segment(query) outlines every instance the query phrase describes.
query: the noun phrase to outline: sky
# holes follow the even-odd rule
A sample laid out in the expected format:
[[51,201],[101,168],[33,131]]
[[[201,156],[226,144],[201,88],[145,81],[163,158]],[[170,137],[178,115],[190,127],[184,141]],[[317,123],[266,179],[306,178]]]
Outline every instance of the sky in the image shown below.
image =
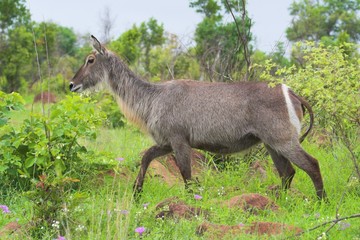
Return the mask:
[[[104,16],[105,9],[108,8],[114,25],[111,35],[116,38],[134,25],[146,21],[153,17],[160,23],[164,24],[165,31],[178,35],[181,41],[185,44],[191,42],[196,26],[202,19],[202,15],[194,11],[196,10],[189,7],[189,0],[81,0],[26,0],[32,16],[32,19],[37,22],[46,21],[51,21],[63,26],[72,28],[76,33],[83,34],[92,34],[101,38],[102,34],[101,27],[101,17]],[[272,52],[277,42],[280,41],[287,42],[285,31],[289,25],[291,20],[288,8],[293,0],[249,0],[247,6],[249,16],[254,23],[252,31],[256,38],[255,47],[268,53]],[[231,14],[223,17],[225,20],[232,21]]]

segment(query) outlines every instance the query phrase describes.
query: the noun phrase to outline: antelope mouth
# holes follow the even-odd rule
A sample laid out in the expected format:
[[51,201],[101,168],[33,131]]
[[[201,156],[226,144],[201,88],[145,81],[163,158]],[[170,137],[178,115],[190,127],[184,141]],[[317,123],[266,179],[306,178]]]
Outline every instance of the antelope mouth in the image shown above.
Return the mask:
[[76,85],[72,83],[70,83],[69,87],[71,92],[81,92],[82,90],[82,84],[78,85]]

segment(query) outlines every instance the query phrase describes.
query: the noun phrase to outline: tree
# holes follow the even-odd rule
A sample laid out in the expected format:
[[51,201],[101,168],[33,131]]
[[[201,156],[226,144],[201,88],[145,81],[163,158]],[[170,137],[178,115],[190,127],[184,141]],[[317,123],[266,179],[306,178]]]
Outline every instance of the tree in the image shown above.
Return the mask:
[[125,32],[116,40],[110,43],[110,48],[117,53],[127,60],[130,64],[134,64],[137,60],[139,65],[143,64],[143,68],[147,74],[151,74],[151,52],[155,47],[160,46],[164,44],[166,39],[164,35],[164,31],[163,24],[159,24],[156,19],[152,18],[147,22],[142,22],[139,26],[133,25],[133,27]]
[[133,64],[139,59],[141,51],[140,47],[141,33],[139,29],[135,24],[132,28],[126,31],[116,40],[111,42],[109,48],[119,54],[123,58],[127,60],[129,64]]
[[[72,29],[58,25],[54,23],[50,22],[42,22],[33,24],[33,29],[36,46],[37,54],[36,59],[34,58],[32,62],[33,64],[33,73],[31,77],[30,76],[26,79],[30,82],[30,88],[41,78],[38,75],[38,69],[37,60],[41,68],[42,75],[46,78],[55,79],[51,78],[59,73],[63,73],[68,72],[65,68],[70,68],[68,63],[72,61],[68,57],[75,56],[78,49],[77,42],[77,38],[75,34]],[[33,45],[31,50],[35,52],[35,46]],[[66,62],[62,61],[63,57],[68,60]]]
[[33,37],[31,33],[23,26],[9,30],[5,49],[1,52],[0,57],[0,61],[3,67],[1,70],[0,75],[2,79],[1,84],[1,89],[7,92],[11,92],[19,90],[23,82],[25,82],[25,76],[27,76],[31,70],[31,62],[34,57],[33,44]]
[[[196,12],[204,14],[203,20],[197,26],[195,34],[196,48],[196,54],[199,60],[203,70],[211,80],[220,81],[225,81],[233,78],[239,78],[241,70],[243,69],[246,64],[246,60],[244,56],[244,48],[242,48],[245,39],[246,44],[251,40],[252,36],[249,30],[251,27],[251,22],[246,13],[243,18],[238,17],[247,12],[244,8],[243,2],[239,0],[228,1],[224,0],[220,2],[213,0],[198,0],[190,2],[190,7],[195,8]],[[225,13],[231,13],[235,19],[231,22],[224,21],[223,17]]]
[[77,43],[77,37],[73,30],[70,28],[65,27],[61,26],[57,26],[56,37],[57,52],[60,56],[64,55],[68,55],[73,56],[75,55],[78,48]]
[[150,51],[153,47],[162,45],[165,41],[164,34],[164,29],[163,24],[158,24],[157,20],[153,18],[149,18],[151,19],[147,22],[142,22],[139,28],[141,35],[140,41],[140,45],[144,53],[145,61],[144,59],[145,70],[148,72],[150,69]]
[[30,21],[30,14],[29,10],[25,7],[25,0],[1,0],[0,3],[0,28],[1,32],[0,35],[6,33],[9,29],[14,27],[16,26],[28,24]]
[[21,77],[21,73],[26,72],[27,69],[22,66],[29,58],[31,54],[28,50],[29,45],[31,45],[31,35],[28,34],[30,19],[30,14],[28,10],[25,6],[25,0],[1,0],[0,3],[0,84],[0,88],[7,91],[13,91],[20,87]]
[[286,31],[287,37],[289,40],[293,42],[305,40],[319,41],[325,37],[329,37],[332,39],[336,39],[340,36],[344,36],[344,32],[348,35],[351,42],[357,42],[360,38],[360,19],[359,15],[360,5],[360,0],[344,0],[340,1],[336,0],[303,0],[299,1],[294,1],[290,7],[290,14],[293,18],[291,25]]

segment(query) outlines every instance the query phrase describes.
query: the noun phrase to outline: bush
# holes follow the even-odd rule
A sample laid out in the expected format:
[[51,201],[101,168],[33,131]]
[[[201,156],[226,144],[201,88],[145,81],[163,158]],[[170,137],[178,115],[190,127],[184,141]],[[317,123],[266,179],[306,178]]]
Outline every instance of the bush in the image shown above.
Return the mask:
[[[0,151],[0,156],[2,160],[0,180],[5,183],[11,183],[22,184],[21,188],[28,187],[31,179],[39,180],[39,176],[50,172],[57,177],[61,177],[76,167],[83,159],[82,155],[88,153],[87,149],[79,144],[78,140],[82,137],[95,138],[95,127],[102,123],[103,117],[96,113],[94,109],[94,105],[90,104],[88,99],[83,99],[77,96],[67,98],[59,103],[51,107],[49,116],[33,113],[30,119],[25,120],[18,131],[10,126],[2,126],[0,139],[2,147]],[[12,103],[8,102],[6,108],[13,108],[19,104],[16,102]],[[2,118],[6,123],[6,118]]]
[[114,97],[108,94],[104,95],[102,95],[102,99],[99,103],[101,111],[106,115],[106,119],[105,124],[106,127],[116,128],[120,128],[124,126],[125,124],[124,117],[119,108],[119,107],[114,99]]
[[290,67],[279,67],[269,60],[264,68],[265,70],[261,76],[264,79],[274,83],[283,82],[290,86],[295,92],[304,97],[310,102],[316,115],[316,122],[321,130],[322,134],[326,134],[331,141],[340,143],[344,145],[350,154],[349,157],[352,161],[358,178],[360,178],[359,159],[359,149],[360,101],[359,96],[360,83],[359,78],[360,74],[359,59],[356,55],[352,56],[348,55],[346,50],[353,48],[353,45],[348,43],[342,46],[325,46],[321,44],[318,45],[312,42],[298,43],[296,47],[302,54],[303,64],[300,68],[294,65]]
[[[318,45],[311,42],[305,43],[298,43],[297,47],[302,51],[304,61],[304,65],[300,68],[295,66],[279,68],[269,60],[267,63],[266,70],[261,76],[261,78],[272,82],[280,82],[285,83],[292,88],[295,92],[304,97],[310,102],[317,117],[317,123],[329,133],[342,134],[344,131],[350,133],[359,126],[360,122],[360,113],[359,115],[360,103],[359,95],[360,83],[359,79],[360,73],[360,66],[359,68],[360,59],[351,59],[346,55],[343,47]],[[276,69],[275,74],[271,74],[272,69]]]
[[[103,123],[104,117],[95,110],[95,104],[88,99],[77,96],[69,96],[64,100],[52,106],[49,110],[49,114],[41,114],[33,113],[29,119],[25,119],[18,130],[8,124],[8,118],[4,115],[12,109],[17,109],[21,108],[23,101],[20,95],[16,94],[7,95],[0,92],[1,105],[0,126],[0,158],[2,159],[0,167],[0,181],[3,186],[3,193],[7,189],[24,191],[26,196],[34,203],[34,210],[32,222],[34,227],[33,235],[38,237],[41,231],[37,226],[51,226],[55,220],[61,218],[64,208],[64,202],[70,203],[64,209],[74,207],[86,197],[80,193],[73,193],[81,179],[82,174],[91,176],[91,169],[84,164],[96,157],[95,153],[86,149],[79,141],[82,138],[96,139],[96,127]],[[58,224],[61,231],[63,224]]]

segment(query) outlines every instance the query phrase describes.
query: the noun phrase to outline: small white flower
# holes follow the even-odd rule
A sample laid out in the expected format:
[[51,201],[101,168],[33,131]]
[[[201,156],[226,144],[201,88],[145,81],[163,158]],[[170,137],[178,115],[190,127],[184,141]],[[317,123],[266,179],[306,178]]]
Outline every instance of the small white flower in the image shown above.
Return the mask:
[[75,230],[75,231],[79,231],[77,232],[85,230],[85,226],[81,225],[78,225]]

